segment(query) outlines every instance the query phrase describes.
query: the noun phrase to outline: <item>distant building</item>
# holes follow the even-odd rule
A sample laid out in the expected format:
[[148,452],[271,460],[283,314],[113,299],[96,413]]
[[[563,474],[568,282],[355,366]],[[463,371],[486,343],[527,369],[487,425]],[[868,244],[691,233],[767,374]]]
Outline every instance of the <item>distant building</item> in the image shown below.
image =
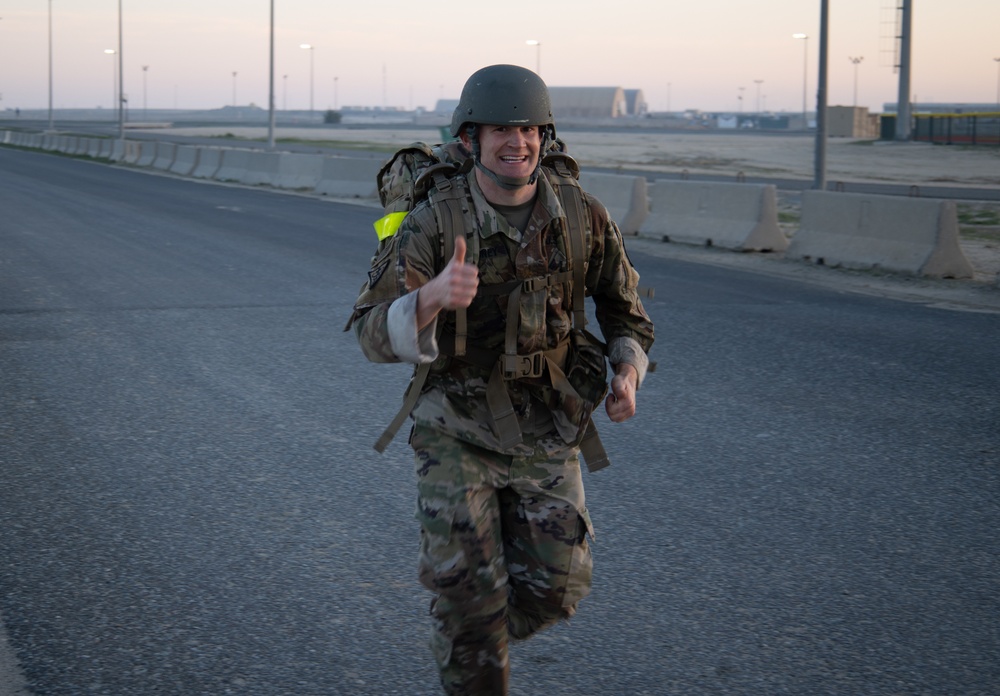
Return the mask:
[[[598,119],[617,118],[629,116],[645,116],[648,112],[648,107],[641,89],[624,90],[620,87],[549,87],[554,117],[558,120],[562,118],[589,118]],[[450,117],[458,105],[458,100],[448,99],[439,99],[435,105],[434,113]]]
[[557,120],[561,118],[593,118],[597,119],[616,118],[628,115],[628,109],[624,91],[621,87],[549,87],[554,116]]
[[648,105],[645,100],[642,90],[638,89],[626,89],[624,92],[628,115],[637,117],[644,116],[648,113]]
[[437,114],[446,115],[450,118],[459,104],[459,99],[439,99],[436,103],[435,107],[433,111]]
[[877,138],[879,134],[879,121],[878,116],[869,113],[867,107],[828,106],[827,110],[827,133],[831,137],[866,138]]

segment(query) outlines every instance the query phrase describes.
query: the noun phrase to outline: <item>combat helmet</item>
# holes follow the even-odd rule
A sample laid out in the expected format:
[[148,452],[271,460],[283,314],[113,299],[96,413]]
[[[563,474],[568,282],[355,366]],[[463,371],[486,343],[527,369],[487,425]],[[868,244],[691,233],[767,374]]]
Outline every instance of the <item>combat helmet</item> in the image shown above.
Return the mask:
[[537,179],[540,168],[540,160],[532,176],[525,178],[514,178],[498,175],[481,164],[476,125],[542,126],[542,145],[540,153],[544,153],[555,137],[555,125],[547,86],[537,74],[520,66],[500,64],[485,67],[472,74],[463,87],[459,103],[454,112],[450,130],[453,137],[457,137],[463,132],[467,133],[472,144],[475,164],[503,188],[512,189],[533,183]]

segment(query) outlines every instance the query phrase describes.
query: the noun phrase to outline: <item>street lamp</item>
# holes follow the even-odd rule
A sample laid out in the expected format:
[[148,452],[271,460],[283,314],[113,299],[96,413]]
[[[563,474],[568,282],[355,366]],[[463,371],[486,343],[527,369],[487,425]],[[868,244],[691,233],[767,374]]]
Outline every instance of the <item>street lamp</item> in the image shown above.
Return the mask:
[[53,101],[53,80],[52,35],[52,5],[51,0],[49,0],[48,5],[48,95],[48,111],[49,123],[48,128],[50,132],[54,130]]
[[998,111],[1000,111],[1000,57],[996,57],[993,59],[997,64],[998,69],[997,86],[997,101]]
[[857,107],[857,100],[858,78],[858,66],[863,60],[863,55],[858,57],[849,57],[849,59],[854,66],[854,107]]
[[541,42],[537,40],[531,39],[533,40],[527,40],[525,44],[536,47],[536,74],[540,75],[540,58]]
[[232,93],[232,104],[235,110],[237,104],[237,88],[236,90],[237,82],[237,78],[238,72],[233,70],[232,75],[233,80]]
[[308,43],[300,44],[300,48],[309,51],[310,59],[310,106],[309,108],[310,114],[314,109],[314,46]]
[[287,81],[288,75],[284,73],[283,78],[283,110],[287,111]]
[[116,117],[114,111],[117,94],[117,62],[113,59],[117,52],[115,49],[105,49],[104,52],[112,57],[113,74],[112,91],[112,118]]
[[147,65],[142,65],[143,75],[143,120],[148,122],[147,111],[147,74],[149,66]]
[[808,130],[807,109],[807,86],[808,64],[808,35],[803,33],[794,33],[791,38],[803,40],[804,46],[803,61],[804,59],[803,76],[802,110],[803,116],[803,128]]

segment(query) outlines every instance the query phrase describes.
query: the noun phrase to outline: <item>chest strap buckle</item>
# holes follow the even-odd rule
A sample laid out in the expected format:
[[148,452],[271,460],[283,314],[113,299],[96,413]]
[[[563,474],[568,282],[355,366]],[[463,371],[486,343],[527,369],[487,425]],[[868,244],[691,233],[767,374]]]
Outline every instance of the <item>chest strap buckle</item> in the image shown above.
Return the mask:
[[501,354],[500,358],[502,374],[505,380],[513,380],[527,378],[539,378],[544,374],[545,364],[545,353],[541,351],[524,355]]

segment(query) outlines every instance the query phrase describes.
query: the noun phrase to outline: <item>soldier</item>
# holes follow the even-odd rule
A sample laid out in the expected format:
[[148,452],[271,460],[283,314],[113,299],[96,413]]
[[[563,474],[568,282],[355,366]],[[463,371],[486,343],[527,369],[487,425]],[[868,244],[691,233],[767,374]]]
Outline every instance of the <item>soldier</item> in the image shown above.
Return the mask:
[[607,391],[605,347],[582,329],[584,292],[592,297],[614,374],[604,408],[612,422],[623,422],[635,414],[636,394],[646,372],[654,328],[637,295],[638,276],[627,257],[619,228],[599,201],[579,189],[574,179],[541,164],[556,137],[547,86],[535,73],[517,66],[495,65],[474,72],[465,85],[450,128],[469,154],[469,164],[449,180],[463,196],[462,230],[446,232],[441,209],[428,200],[417,205],[379,250],[352,317],[359,342],[368,360],[429,365],[424,384],[417,384],[410,443],[415,453],[421,535],[419,578],[434,593],[432,646],[446,694],[507,694],[509,639],[522,639],[575,613],[578,602],[590,592],[592,561],[586,536],[593,536],[580,470],[581,444],[593,443],[590,413]]

